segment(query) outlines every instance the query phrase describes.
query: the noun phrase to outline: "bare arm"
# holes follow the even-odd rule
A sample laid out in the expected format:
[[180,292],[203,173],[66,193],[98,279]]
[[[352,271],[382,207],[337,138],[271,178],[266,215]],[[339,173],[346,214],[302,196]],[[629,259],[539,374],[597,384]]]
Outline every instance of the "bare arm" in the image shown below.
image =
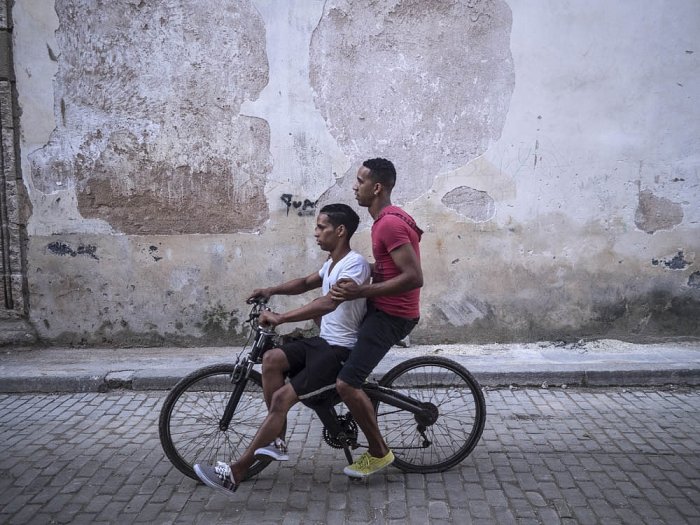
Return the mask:
[[322,279],[318,273],[314,273],[305,277],[294,279],[272,287],[256,289],[250,294],[249,299],[257,297],[264,297],[268,299],[273,295],[297,295],[321,287],[322,283]]
[[419,260],[410,243],[405,243],[389,253],[400,272],[400,273],[387,281],[358,285],[353,280],[341,279],[333,287],[330,293],[332,298],[337,301],[352,300],[361,297],[369,298],[374,297],[396,295],[423,286],[423,275]]
[[260,315],[259,322],[263,325],[270,326],[274,326],[286,323],[302,321],[320,318],[324,315],[335,310],[340,302],[332,300],[329,293],[328,295],[320,297],[301,307],[284,313],[264,312]]

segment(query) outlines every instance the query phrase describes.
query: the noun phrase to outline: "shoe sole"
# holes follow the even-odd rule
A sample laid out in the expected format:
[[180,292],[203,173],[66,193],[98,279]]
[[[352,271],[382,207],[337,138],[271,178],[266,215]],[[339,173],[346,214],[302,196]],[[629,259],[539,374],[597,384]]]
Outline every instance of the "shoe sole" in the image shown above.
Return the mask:
[[344,474],[345,474],[349,477],[355,479],[364,479],[370,476],[372,474],[361,474],[353,471],[349,471],[345,469],[344,470]]
[[259,449],[254,452],[254,457],[258,460],[264,461],[265,460],[286,461],[290,460],[288,455],[282,456],[276,456],[266,450],[261,450]]

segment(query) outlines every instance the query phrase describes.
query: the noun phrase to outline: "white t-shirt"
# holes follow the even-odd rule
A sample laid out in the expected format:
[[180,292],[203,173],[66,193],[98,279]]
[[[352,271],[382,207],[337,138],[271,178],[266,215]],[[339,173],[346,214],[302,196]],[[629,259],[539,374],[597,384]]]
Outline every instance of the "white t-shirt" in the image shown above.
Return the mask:
[[[321,320],[320,334],[329,344],[351,348],[357,340],[357,333],[361,322],[366,312],[366,299],[361,298],[355,300],[343,302],[333,311],[323,316]],[[371,273],[370,266],[366,259],[359,253],[352,250],[336,264],[328,274],[332,262],[329,258],[318,273],[323,280],[322,289],[322,294],[327,295],[333,285],[341,278],[349,278],[361,285],[369,281]]]

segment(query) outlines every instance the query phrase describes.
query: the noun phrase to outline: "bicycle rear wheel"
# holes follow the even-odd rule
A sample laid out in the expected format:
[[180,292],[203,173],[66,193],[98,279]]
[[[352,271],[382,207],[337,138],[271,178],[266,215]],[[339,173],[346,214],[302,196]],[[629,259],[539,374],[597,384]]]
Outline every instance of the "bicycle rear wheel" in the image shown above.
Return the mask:
[[[214,464],[218,461],[235,461],[248,447],[267,414],[267,410],[262,391],[260,374],[255,369],[241,386],[231,382],[234,364],[221,364],[201,368],[184,377],[175,385],[166,398],[162,407],[159,420],[159,433],[161,444],[166,455],[177,469],[194,480],[199,480],[193,469],[195,463]],[[237,386],[243,390],[228,428],[223,431],[220,427],[220,422],[225,409]],[[248,471],[247,477],[255,475],[268,465],[270,461],[256,461]]]
[[383,376],[379,383],[423,403],[430,404],[436,420],[428,425],[421,425],[413,413],[380,402],[376,403],[376,413],[380,431],[396,458],[394,464],[399,469],[410,472],[441,472],[455,466],[470,454],[480,438],[484,427],[486,412],[484,396],[476,379],[461,365],[451,360],[436,356],[421,356],[398,364]]

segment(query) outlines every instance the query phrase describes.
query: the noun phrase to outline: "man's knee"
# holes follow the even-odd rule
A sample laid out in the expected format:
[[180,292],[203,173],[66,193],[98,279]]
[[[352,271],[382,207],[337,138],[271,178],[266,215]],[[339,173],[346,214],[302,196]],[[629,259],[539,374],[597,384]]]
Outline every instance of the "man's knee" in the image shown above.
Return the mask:
[[342,399],[346,399],[351,398],[357,394],[358,389],[338,377],[336,380],[336,389],[341,397]]
[[283,350],[279,348],[272,348],[264,353],[262,361],[263,371],[276,371],[285,372],[289,365],[286,356]]

